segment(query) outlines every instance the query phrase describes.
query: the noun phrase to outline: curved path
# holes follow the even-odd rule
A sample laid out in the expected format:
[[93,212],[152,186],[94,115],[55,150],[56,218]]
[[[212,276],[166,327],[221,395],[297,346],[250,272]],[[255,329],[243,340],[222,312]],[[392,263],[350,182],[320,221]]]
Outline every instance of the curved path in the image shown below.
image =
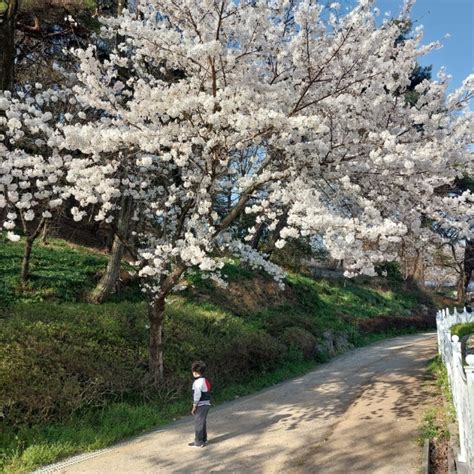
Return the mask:
[[349,352],[333,359],[305,376],[285,382],[260,392],[212,409],[208,420],[210,443],[205,449],[194,449],[186,446],[192,439],[192,419],[188,417],[155,431],[100,452],[75,457],[40,471],[47,472],[100,474],[115,473],[203,473],[211,472],[240,473],[322,473],[326,474],[373,473],[418,473],[421,460],[420,448],[416,444],[417,428],[424,406],[430,399],[430,385],[425,382],[426,362],[436,354],[436,337],[433,333],[395,338]]

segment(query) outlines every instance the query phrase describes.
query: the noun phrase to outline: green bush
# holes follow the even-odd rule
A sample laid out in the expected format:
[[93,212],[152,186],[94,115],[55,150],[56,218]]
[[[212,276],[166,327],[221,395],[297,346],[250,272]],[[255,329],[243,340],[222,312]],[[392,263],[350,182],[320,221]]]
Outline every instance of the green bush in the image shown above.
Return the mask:
[[284,311],[285,314],[271,315],[266,318],[266,323],[265,328],[272,336],[280,338],[280,336],[287,328],[296,327],[300,328],[313,335],[314,336],[320,333],[322,326],[316,317],[312,318],[305,317],[304,315],[298,314],[291,314],[291,309],[288,307],[288,311]]
[[298,327],[287,327],[283,332],[281,336],[282,342],[289,348],[295,348],[300,351],[303,355],[305,359],[309,360],[315,357],[315,352],[316,340],[315,336],[308,331],[302,328]]
[[311,246],[308,238],[297,238],[299,239],[290,238],[285,246],[281,249],[274,249],[272,255],[272,261],[283,267],[297,272],[301,271],[303,261],[308,259],[314,256],[314,251]]
[[400,265],[398,262],[390,261],[391,262],[386,262],[376,265],[375,270],[379,276],[383,276],[389,280],[399,282],[403,282],[403,276],[400,269]]
[[451,333],[452,335],[456,335],[460,338],[462,338],[469,335],[474,334],[474,323],[464,323],[462,324],[457,324],[451,327]]
[[251,331],[247,330],[230,338],[225,342],[223,341],[216,347],[215,356],[209,359],[212,363],[215,380],[219,383],[225,384],[237,381],[243,381],[245,376],[261,372],[267,372],[275,369],[284,358],[286,354],[286,349],[283,344],[263,331]]
[[[89,406],[103,406],[107,401],[119,400],[137,390],[137,382],[144,379],[144,366],[139,362],[143,354],[133,343],[133,330],[130,339],[118,324],[104,332],[104,325],[86,314],[59,313],[63,308],[39,306],[39,312],[49,310],[52,314],[43,313],[43,319],[32,317],[29,321],[21,320],[16,316],[4,322],[0,338],[0,402],[4,422],[9,425],[19,425],[65,418],[80,409]],[[120,315],[123,326],[127,325],[125,313]]]
[[240,383],[253,374],[262,374],[277,368],[288,352],[283,344],[263,330],[256,330],[238,318],[212,308],[204,308],[178,301],[168,307],[164,330],[166,383],[158,389],[146,383],[148,330],[144,304],[106,304],[102,305],[41,303],[17,304],[3,321],[0,336],[0,405],[4,423],[10,427],[66,419],[74,413],[87,407],[102,407],[109,403],[129,400],[178,399],[188,392],[190,381],[189,367],[193,359],[205,359],[211,368],[209,375],[220,389],[232,383]]

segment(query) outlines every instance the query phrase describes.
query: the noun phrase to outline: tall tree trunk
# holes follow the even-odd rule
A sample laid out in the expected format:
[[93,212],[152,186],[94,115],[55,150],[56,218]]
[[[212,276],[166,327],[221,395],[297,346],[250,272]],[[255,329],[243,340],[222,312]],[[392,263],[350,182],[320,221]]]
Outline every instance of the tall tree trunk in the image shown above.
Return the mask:
[[257,250],[265,228],[265,224],[262,222],[260,223],[259,223],[256,231],[252,239],[250,244],[253,249]]
[[117,12],[116,10],[117,16],[120,16],[122,13],[123,9],[127,7],[127,0],[117,0]]
[[112,251],[113,244],[117,233],[117,228],[116,224],[113,224],[107,234],[105,245],[106,248],[109,253],[109,255]]
[[7,0],[8,8],[4,11],[0,11],[0,90],[13,90],[14,84],[15,56],[15,31],[16,17],[18,9],[18,0]]
[[103,302],[109,295],[113,293],[116,284],[120,273],[121,263],[124,251],[124,246],[119,237],[115,235],[110,256],[104,273],[100,280],[90,295],[89,300],[94,303],[99,304]]
[[160,292],[158,295],[148,294],[148,314],[150,327],[149,330],[149,374],[153,383],[158,384],[164,379],[163,360],[163,329],[165,306],[166,297],[171,292],[182,276],[187,267],[182,263],[178,263],[171,273],[164,277],[160,284]]
[[280,233],[286,225],[287,223],[288,215],[288,211],[285,211],[280,217],[280,218],[273,233],[273,237],[271,238],[269,248],[267,252],[268,256],[269,260],[270,259],[275,249],[275,245],[280,236]]
[[468,239],[466,243],[464,255],[463,267],[464,275],[464,283],[465,291],[467,291],[467,288],[472,278],[474,270],[474,239]]
[[424,277],[424,269],[423,252],[417,248],[416,252],[416,256],[414,264],[413,274],[413,278],[419,285],[423,287],[425,278]]
[[401,253],[401,261],[405,280],[412,280],[418,283],[419,285],[424,286],[424,274],[425,270],[424,268],[423,251],[419,249],[411,247],[408,247],[403,243]]
[[466,295],[465,274],[461,272],[457,282],[457,302],[460,304],[465,304]]
[[48,220],[44,218],[41,219],[32,233],[29,233],[28,229],[29,230],[25,220],[23,217],[22,211],[20,211],[21,218],[25,237],[25,241],[23,257],[20,278],[23,285],[25,284],[29,277],[30,273],[30,263],[33,244],[38,237],[45,226],[47,226]]
[[24,285],[28,279],[29,275],[31,255],[34,239],[27,237],[25,240],[24,250],[21,271],[21,283]]
[[156,299],[150,299],[148,303],[148,314],[150,327],[149,332],[149,373],[154,384],[159,384],[164,378],[163,349],[163,328],[165,305],[165,298],[163,297]]
[[49,225],[48,221],[46,221],[43,227],[41,234],[41,240],[44,245],[48,245],[48,237],[49,229],[50,225]]
[[108,263],[104,274],[93,291],[89,294],[89,300],[94,303],[99,304],[103,302],[109,295],[113,293],[115,287],[120,273],[121,263],[124,252],[124,245],[123,240],[128,239],[131,224],[132,210],[132,199],[128,197],[122,200],[122,206],[118,218],[117,227],[117,231],[115,235]]

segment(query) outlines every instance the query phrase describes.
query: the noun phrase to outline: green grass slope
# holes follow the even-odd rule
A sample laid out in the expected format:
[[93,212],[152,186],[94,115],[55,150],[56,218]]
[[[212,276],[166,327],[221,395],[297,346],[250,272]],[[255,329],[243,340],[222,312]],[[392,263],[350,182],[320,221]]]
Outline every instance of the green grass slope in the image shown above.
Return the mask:
[[214,287],[210,281],[198,275],[190,278],[188,289],[169,299],[165,324],[165,359],[166,383],[157,389],[146,383],[147,351],[147,329],[146,308],[136,282],[125,275],[118,292],[109,302],[99,305],[86,304],[84,297],[93,286],[106,262],[105,256],[60,240],[53,240],[46,246],[36,246],[33,251],[30,282],[22,289],[18,281],[22,250],[21,243],[0,242],[0,404],[2,416],[0,471],[24,472],[74,453],[105,447],[115,441],[172,420],[189,411],[190,363],[197,358],[209,361],[209,376],[214,381],[216,402],[232,399],[304,372],[339,351],[383,337],[429,327],[434,319],[417,315],[418,304],[430,304],[424,295],[400,282],[383,280],[329,281],[312,279],[299,274],[290,274],[283,292],[267,276],[252,271],[230,259],[224,268],[229,284],[225,290]]

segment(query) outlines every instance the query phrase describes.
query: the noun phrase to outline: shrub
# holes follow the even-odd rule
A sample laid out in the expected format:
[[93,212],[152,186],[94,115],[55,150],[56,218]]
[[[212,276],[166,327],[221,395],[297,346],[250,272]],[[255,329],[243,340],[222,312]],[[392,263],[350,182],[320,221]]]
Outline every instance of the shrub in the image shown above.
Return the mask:
[[169,306],[165,322],[165,360],[166,382],[159,389],[146,383],[148,333],[144,304],[109,304],[100,305],[39,303],[17,304],[3,321],[0,336],[0,412],[6,426],[19,426],[67,419],[76,412],[88,407],[103,407],[112,402],[150,400],[170,400],[187,396],[191,379],[189,367],[193,359],[203,359],[209,362],[209,376],[220,390],[229,384],[242,383],[250,376],[266,373],[276,368],[286,355],[286,347],[274,337],[245,323],[241,319],[209,307],[178,303]]
[[322,329],[322,326],[316,317],[311,319],[304,315],[292,314],[291,313],[289,308],[287,313],[285,310],[284,314],[270,315],[266,320],[266,328],[269,332],[269,333],[275,337],[279,337],[287,328],[296,327],[300,328],[313,335],[319,334]]
[[403,282],[403,276],[400,269],[400,264],[397,262],[391,261],[389,262],[384,262],[376,265],[375,270],[379,276],[385,276],[389,280],[399,282]]
[[301,272],[303,261],[308,259],[314,256],[314,251],[311,246],[308,238],[301,238],[295,239],[291,238],[285,246],[281,249],[274,249],[272,255],[272,260],[283,267],[294,271]]
[[456,335],[460,338],[462,338],[466,336],[474,334],[474,323],[463,323],[461,324],[457,324],[451,327],[451,333],[452,335]]
[[235,335],[230,339],[223,341],[216,347],[216,351],[212,361],[214,377],[220,384],[224,384],[244,380],[246,374],[251,374],[267,372],[276,368],[286,355],[286,348],[280,342],[263,331],[258,330],[256,331],[246,331]]
[[381,316],[368,319],[358,320],[357,325],[361,333],[366,334],[384,333],[392,331],[421,330],[429,330],[434,328],[436,323],[434,316],[412,316],[408,317],[396,316]]
[[[32,316],[28,322],[14,318],[5,321],[0,338],[0,406],[4,421],[9,425],[19,425],[65,418],[85,406],[102,406],[109,400],[120,400],[137,389],[137,381],[143,380],[144,370],[139,363],[140,359],[134,346],[121,332],[118,326],[113,330],[104,331],[96,319],[84,314],[54,314],[57,307],[49,305],[53,314],[39,319]],[[40,310],[47,307],[39,305]]]
[[302,328],[293,326],[294,327],[289,327],[284,330],[281,336],[281,340],[289,349],[294,348],[298,350],[303,354],[304,358],[308,360],[314,358],[315,353],[316,337],[308,331]]

